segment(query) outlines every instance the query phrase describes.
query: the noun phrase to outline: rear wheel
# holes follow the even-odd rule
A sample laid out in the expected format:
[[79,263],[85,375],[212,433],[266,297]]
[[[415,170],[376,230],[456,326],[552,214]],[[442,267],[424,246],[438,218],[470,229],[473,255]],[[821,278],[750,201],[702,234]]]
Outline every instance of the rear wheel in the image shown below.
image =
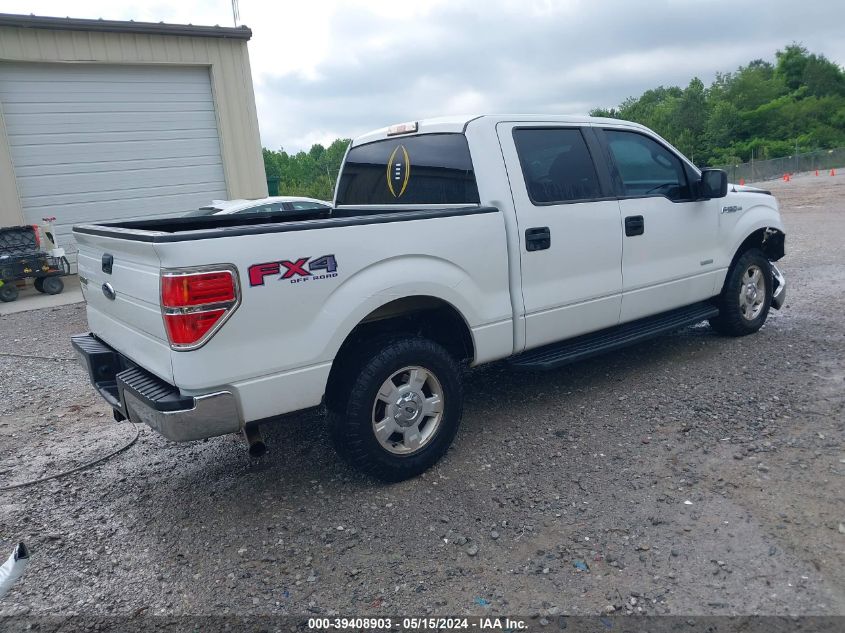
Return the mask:
[[34,286],[37,291],[43,293],[45,292],[43,286],[44,277],[37,277],[34,281]]
[[11,302],[15,301],[18,297],[19,292],[16,286],[13,282],[0,282],[0,301],[5,302]]
[[59,277],[55,276],[53,277],[46,277],[42,278],[42,292],[51,295],[60,294],[64,288],[63,280]]
[[743,336],[758,331],[765,322],[771,305],[773,286],[773,279],[771,265],[764,253],[758,249],[750,249],[741,255],[728,272],[723,290],[718,300],[720,315],[710,320],[711,326],[719,333],[731,336]]
[[344,362],[352,362],[329,402],[329,419],[333,440],[338,453],[358,469],[385,481],[400,481],[420,474],[439,460],[451,444],[459,426],[462,413],[462,390],[459,365],[441,345],[420,337],[384,341],[379,345]]

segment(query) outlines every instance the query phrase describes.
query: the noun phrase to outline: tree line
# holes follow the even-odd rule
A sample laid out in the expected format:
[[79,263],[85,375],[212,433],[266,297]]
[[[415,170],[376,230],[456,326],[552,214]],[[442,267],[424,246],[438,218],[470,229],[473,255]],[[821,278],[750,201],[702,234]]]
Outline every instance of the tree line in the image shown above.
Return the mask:
[[[797,153],[845,146],[845,73],[839,65],[820,54],[811,53],[801,44],[792,44],[776,52],[774,63],[760,59],[754,60],[732,72],[718,74],[709,87],[695,76],[685,88],[660,86],[646,91],[638,97],[630,97],[617,107],[592,109],[591,115],[629,120],[644,124],[665,138],[698,165],[722,165],[787,156]],[[263,149],[267,178],[279,178],[279,192],[284,195],[300,195],[331,200],[334,185],[349,139],[338,139],[327,147],[315,143],[308,152],[291,153]]]
[[616,108],[591,110],[590,115],[632,120],[652,128],[698,165],[730,164],[781,157],[803,152],[845,146],[845,74],[840,66],[821,55],[812,54],[798,43],[777,51],[775,64],[757,59],[731,73],[719,73],[708,88],[699,78],[693,78],[685,88],[660,86],[628,99]]
[[327,147],[315,143],[308,152],[302,151],[295,154],[289,154],[283,148],[276,151],[263,149],[264,166],[269,185],[271,180],[279,179],[272,184],[278,183],[278,195],[296,195],[326,200],[331,200],[336,179],[347,147],[352,139],[337,139]]

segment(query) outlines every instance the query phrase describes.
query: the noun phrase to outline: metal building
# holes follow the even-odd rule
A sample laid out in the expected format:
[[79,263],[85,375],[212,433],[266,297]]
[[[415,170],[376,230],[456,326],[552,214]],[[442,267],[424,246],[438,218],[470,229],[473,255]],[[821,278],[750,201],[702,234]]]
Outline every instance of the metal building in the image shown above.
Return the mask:
[[56,216],[56,232],[70,252],[76,251],[70,240],[70,228],[76,223],[181,214],[216,199],[263,197],[267,191],[247,47],[251,29],[27,16],[0,14],[0,226],[40,223],[43,217]]

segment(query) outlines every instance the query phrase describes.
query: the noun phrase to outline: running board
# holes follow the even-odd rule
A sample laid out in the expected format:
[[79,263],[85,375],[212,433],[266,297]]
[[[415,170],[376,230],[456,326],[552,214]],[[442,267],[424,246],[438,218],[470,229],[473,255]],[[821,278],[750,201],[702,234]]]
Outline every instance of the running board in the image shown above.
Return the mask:
[[702,321],[717,316],[720,310],[707,301],[695,304],[567,340],[527,351],[512,357],[509,361],[515,368],[529,370],[547,370],[556,368],[613,350],[625,347]]

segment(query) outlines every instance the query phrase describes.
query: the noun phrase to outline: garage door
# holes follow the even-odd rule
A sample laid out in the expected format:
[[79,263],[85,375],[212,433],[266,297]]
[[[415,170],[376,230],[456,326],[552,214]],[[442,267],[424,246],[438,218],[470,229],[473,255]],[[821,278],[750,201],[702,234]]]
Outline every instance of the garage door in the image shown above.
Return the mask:
[[27,223],[40,223],[43,217],[57,216],[57,232],[69,251],[76,251],[69,238],[73,224],[121,219],[172,216],[227,197],[208,68],[202,67],[139,66],[113,66],[89,64],[50,64],[0,63],[0,97],[20,198]]

